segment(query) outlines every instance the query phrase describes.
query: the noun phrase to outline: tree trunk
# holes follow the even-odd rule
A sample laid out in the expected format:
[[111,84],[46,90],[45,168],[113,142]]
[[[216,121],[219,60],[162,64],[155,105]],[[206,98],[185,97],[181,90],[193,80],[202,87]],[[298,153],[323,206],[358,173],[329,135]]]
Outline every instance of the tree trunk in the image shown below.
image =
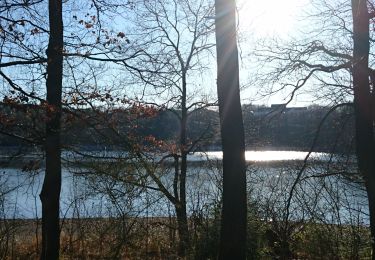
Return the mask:
[[190,238],[189,234],[187,214],[186,209],[186,187],[187,165],[187,116],[186,99],[187,95],[186,90],[186,74],[187,73],[183,72],[182,79],[182,90],[181,103],[180,140],[181,166],[179,174],[179,201],[178,205],[175,205],[176,207],[177,222],[178,226],[179,240],[178,253],[181,258],[185,257],[190,248]]
[[187,160],[187,156],[185,152],[181,156],[182,160],[181,161],[181,170],[179,164],[179,157],[177,156],[174,158],[175,162],[174,161],[175,167],[175,174],[173,187],[174,193],[174,200],[170,200],[174,205],[176,214],[177,226],[178,238],[179,236],[178,245],[178,256],[181,258],[185,258],[186,255],[190,248],[190,238],[189,234],[188,221],[186,209],[186,182]]
[[179,237],[178,248],[178,253],[179,257],[184,258],[187,254],[190,247],[190,239],[188,227],[188,223],[186,209],[186,203],[180,203],[175,205],[176,214],[177,220],[177,229]]
[[63,32],[62,9],[62,0],[49,0],[49,12],[50,34],[47,52],[47,79],[46,83],[47,93],[47,100],[46,113],[47,117],[46,126],[46,138],[45,142],[46,164],[45,176],[40,197],[42,204],[42,250],[40,259],[49,259],[47,260],[59,259],[60,236],[59,215],[59,201],[61,186],[61,158],[60,135],[61,102],[62,88],[62,78],[63,58],[62,54],[63,48]]
[[375,259],[375,246],[374,242],[375,230],[375,171],[374,150],[373,121],[372,109],[374,105],[372,99],[372,94],[370,88],[368,63],[369,55],[369,17],[367,5],[367,1],[363,0],[352,0],[353,30],[353,65],[352,70],[354,94],[355,121],[356,139],[356,152],[359,170],[364,178],[368,198],[370,218],[370,224],[372,240],[372,259]]
[[238,54],[236,37],[235,4],[235,0],[215,0],[216,16],[216,37],[217,59],[218,72],[217,85],[223,154],[223,202],[219,259],[246,259],[246,216],[247,212],[246,193],[246,173],[245,156],[244,133],[239,88],[239,75]]

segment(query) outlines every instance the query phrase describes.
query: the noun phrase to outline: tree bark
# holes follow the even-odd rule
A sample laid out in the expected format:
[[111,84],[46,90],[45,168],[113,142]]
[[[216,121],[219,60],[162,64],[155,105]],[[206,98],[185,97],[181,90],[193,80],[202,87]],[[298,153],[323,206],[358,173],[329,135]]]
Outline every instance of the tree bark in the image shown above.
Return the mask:
[[238,54],[236,37],[235,0],[215,0],[216,16],[216,34],[217,64],[218,68],[217,85],[223,155],[223,202],[219,259],[246,259],[246,217],[247,213],[246,202],[246,173],[245,156],[244,133],[240,99],[239,82],[239,73]]
[[59,259],[60,236],[59,215],[59,204],[61,185],[61,155],[60,132],[61,105],[62,85],[63,53],[63,31],[62,8],[62,0],[49,0],[49,17],[50,31],[49,42],[47,52],[47,82],[46,80],[47,95],[46,116],[47,114],[46,127],[46,137],[45,141],[46,163],[45,176],[40,197],[42,204],[42,250],[40,259],[44,259],[48,260]]
[[176,203],[175,207],[177,222],[177,229],[179,237],[178,248],[178,253],[179,257],[184,258],[185,258],[190,247],[190,238],[189,234],[187,217],[186,208],[186,203],[181,202],[177,204]]
[[[178,253],[181,258],[185,257],[190,248],[190,239],[188,225],[188,221],[186,209],[186,187],[187,165],[187,116],[188,118],[186,104],[187,92],[186,73],[183,67],[182,80],[181,110],[180,133],[180,144],[181,162],[181,166],[179,174],[179,203],[175,205],[176,209],[177,223],[178,227],[179,239]],[[180,65],[183,66],[183,64]]]
[[369,29],[369,17],[367,5],[367,1],[363,0],[352,0],[353,32],[353,64],[352,69],[354,96],[355,122],[356,138],[356,152],[359,170],[364,178],[368,198],[370,218],[370,224],[372,240],[372,259],[375,259],[375,246],[374,242],[375,230],[375,165],[374,156],[375,152],[374,137],[374,125],[372,108],[374,107],[369,79],[369,72],[368,65],[370,44]]

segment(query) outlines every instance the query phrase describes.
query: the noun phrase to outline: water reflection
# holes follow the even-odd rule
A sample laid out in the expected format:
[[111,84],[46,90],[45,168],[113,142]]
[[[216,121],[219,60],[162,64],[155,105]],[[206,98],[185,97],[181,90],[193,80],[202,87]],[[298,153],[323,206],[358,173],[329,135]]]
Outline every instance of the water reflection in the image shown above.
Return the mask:
[[[144,174],[143,168],[136,169],[110,165],[104,174],[73,174],[81,168],[63,169],[63,174],[61,200],[61,217],[107,217],[125,213],[132,216],[167,216],[173,212],[173,206],[157,191],[137,188],[124,182],[119,181],[118,177],[139,174]],[[338,222],[336,215],[340,216],[339,220],[348,223],[356,218],[367,225],[367,200],[365,194],[360,185],[356,185],[340,175],[330,175],[334,171],[341,172],[343,166],[346,171],[355,171],[346,164],[338,163],[328,163],[329,154],[313,153],[309,157],[314,160],[309,163],[295,189],[294,195],[291,206],[291,219],[313,219],[330,223]],[[258,205],[260,209],[265,209],[261,216],[267,219],[270,214],[282,219],[285,212],[285,205],[291,188],[307,152],[289,151],[246,151],[246,161],[260,162],[249,164],[247,174],[249,184],[248,189],[249,198]],[[37,218],[41,216],[41,208],[39,196],[44,174],[43,168],[33,173],[23,172],[19,169],[8,169],[0,169],[0,218]],[[194,211],[211,210],[210,205],[216,205],[221,197],[221,164],[216,162],[222,160],[222,152],[202,152],[189,155],[189,160],[200,162],[191,164],[188,170],[187,183],[188,212],[192,215]],[[160,179],[168,189],[172,189],[173,183],[173,169],[168,163],[159,169]],[[145,178],[147,186],[154,186],[153,182]],[[269,161],[278,161],[282,163],[260,163]],[[210,163],[199,163],[211,159]],[[117,177],[116,171],[121,173]],[[111,171],[114,177],[111,179]]]
[[[246,151],[245,154],[246,161],[262,162],[273,161],[283,161],[300,160],[304,160],[308,153],[309,152],[295,151]],[[222,156],[222,151],[211,151],[209,152],[197,152],[192,155],[189,159],[194,160],[201,160],[205,158],[221,160],[223,155]],[[309,155],[309,159],[314,159],[325,160],[330,156],[325,153],[320,153],[314,152]]]

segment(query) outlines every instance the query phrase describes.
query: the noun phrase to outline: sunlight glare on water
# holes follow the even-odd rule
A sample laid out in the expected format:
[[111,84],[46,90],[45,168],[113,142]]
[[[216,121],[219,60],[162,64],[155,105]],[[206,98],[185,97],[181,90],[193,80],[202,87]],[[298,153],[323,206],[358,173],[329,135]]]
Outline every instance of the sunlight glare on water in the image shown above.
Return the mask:
[[[246,151],[245,154],[246,161],[256,161],[260,162],[275,161],[281,161],[300,160],[304,160],[308,153],[299,151]],[[193,154],[199,157],[208,157],[208,159],[216,159],[221,160],[223,155],[221,151],[215,151],[211,152],[200,152]],[[311,159],[319,159],[325,156],[325,153],[311,153],[309,157]]]
[[[275,161],[294,160],[304,160],[306,156],[308,153],[307,152],[291,151],[246,151],[245,153],[245,157],[247,161]],[[310,156],[311,159],[316,159],[320,157],[321,157],[322,153],[312,153]]]

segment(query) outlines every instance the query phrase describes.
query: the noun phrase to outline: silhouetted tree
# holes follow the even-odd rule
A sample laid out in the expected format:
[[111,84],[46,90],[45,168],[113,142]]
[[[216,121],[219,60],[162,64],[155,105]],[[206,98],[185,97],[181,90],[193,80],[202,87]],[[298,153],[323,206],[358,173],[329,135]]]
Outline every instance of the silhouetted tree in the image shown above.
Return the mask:
[[[279,85],[279,89],[290,90],[287,104],[303,90],[317,88],[314,94],[316,99],[322,102],[330,102],[333,108],[340,108],[341,104],[347,106],[354,105],[355,131],[355,147],[359,173],[362,175],[367,190],[371,230],[373,238],[375,233],[375,164],[372,159],[375,153],[374,136],[374,90],[373,63],[370,43],[373,39],[373,33],[370,27],[371,21],[374,17],[375,9],[373,1],[367,0],[352,0],[351,2],[339,1],[315,1],[316,6],[319,6],[317,13],[308,17],[318,20],[315,26],[308,29],[304,36],[298,40],[294,39],[288,44],[275,42],[257,53],[266,63],[280,62],[277,67],[264,74],[271,86]],[[332,139],[331,146],[335,146],[336,142]],[[373,243],[373,250],[375,253],[375,244]],[[349,137],[347,142],[351,143]],[[333,147],[332,151],[337,152]]]
[[62,4],[62,0],[49,0],[49,21],[50,29],[49,42],[47,52],[47,77],[46,86],[47,90],[46,109],[47,118],[46,123],[46,134],[45,141],[46,163],[45,176],[40,197],[42,204],[42,248],[41,259],[59,259],[60,236],[59,213],[59,204],[61,185],[61,149],[60,136],[61,122],[60,124],[61,114],[62,81],[63,63],[63,29]]
[[244,133],[241,106],[240,102],[238,54],[236,38],[236,21],[235,17],[236,9],[234,0],[215,0],[216,18],[216,33],[217,65],[218,69],[217,76],[217,90],[218,94],[221,132],[223,155],[223,202],[221,231],[219,259],[246,259],[246,221],[247,212],[246,191],[246,174]]
[[[148,171],[148,174],[161,192],[173,205],[175,209],[179,239],[178,244],[178,253],[180,257],[185,257],[191,247],[187,210],[187,192],[186,188],[188,169],[187,155],[196,149],[201,141],[207,138],[208,130],[204,128],[197,138],[190,139],[188,121],[193,114],[209,106],[215,105],[205,92],[207,88],[201,88],[193,79],[195,75],[199,76],[206,67],[207,58],[214,45],[211,41],[212,24],[205,18],[212,15],[213,9],[210,3],[202,0],[193,2],[189,0],[177,1],[164,0],[160,1],[146,1],[139,5],[136,13],[136,33],[140,35],[136,40],[137,48],[148,54],[129,61],[128,69],[135,74],[134,81],[137,82],[137,87],[144,86],[141,90],[141,103],[154,106],[164,110],[168,110],[177,120],[178,131],[175,138],[165,146],[163,160],[155,163],[160,166],[166,158],[173,159],[174,170],[170,188],[168,183],[161,181],[160,172]],[[159,152],[160,145],[154,148]]]
[[353,51],[352,72],[353,82],[354,100],[356,140],[356,151],[358,167],[360,172],[364,178],[368,198],[370,218],[370,225],[372,236],[372,259],[375,259],[375,243],[374,239],[375,235],[375,162],[374,157],[375,153],[374,132],[374,116],[375,98],[374,86],[370,87],[369,74],[369,63],[370,41],[369,27],[370,19],[374,17],[374,14],[369,13],[366,0],[352,0],[353,34]]

